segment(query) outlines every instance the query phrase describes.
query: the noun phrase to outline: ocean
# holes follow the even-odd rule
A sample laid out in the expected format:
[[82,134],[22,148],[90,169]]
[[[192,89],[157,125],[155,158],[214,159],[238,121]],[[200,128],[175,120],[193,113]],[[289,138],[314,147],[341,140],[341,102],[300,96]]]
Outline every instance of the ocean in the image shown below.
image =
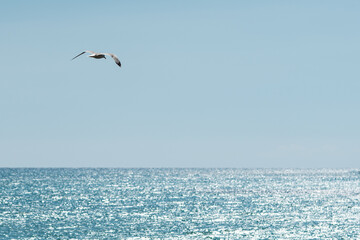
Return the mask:
[[168,169],[108,169],[94,168],[84,169],[0,168],[0,239],[360,239],[360,171],[348,169]]

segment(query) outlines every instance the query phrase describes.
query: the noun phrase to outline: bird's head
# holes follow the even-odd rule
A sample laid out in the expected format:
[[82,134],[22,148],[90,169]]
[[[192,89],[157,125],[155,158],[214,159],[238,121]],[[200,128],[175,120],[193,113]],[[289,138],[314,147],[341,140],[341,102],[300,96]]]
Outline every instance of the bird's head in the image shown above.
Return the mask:
[[104,56],[102,57],[106,59],[106,57]]

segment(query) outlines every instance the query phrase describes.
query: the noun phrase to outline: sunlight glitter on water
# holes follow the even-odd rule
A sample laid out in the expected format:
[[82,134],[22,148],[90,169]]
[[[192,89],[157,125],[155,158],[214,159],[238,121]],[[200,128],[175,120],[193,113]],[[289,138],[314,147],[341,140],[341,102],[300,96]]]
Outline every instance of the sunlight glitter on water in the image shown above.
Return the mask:
[[0,207],[0,239],[196,239],[313,239],[334,238],[355,239],[360,237],[360,173],[355,170],[344,170],[256,169],[252,170],[248,169],[0,169],[0,186],[1,190]]

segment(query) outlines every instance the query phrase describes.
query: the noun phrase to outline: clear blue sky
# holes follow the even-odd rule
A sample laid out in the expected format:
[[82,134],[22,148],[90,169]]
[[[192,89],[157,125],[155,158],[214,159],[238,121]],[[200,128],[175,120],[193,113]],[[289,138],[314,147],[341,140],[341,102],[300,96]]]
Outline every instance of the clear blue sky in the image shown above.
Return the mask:
[[[243,167],[360,168],[360,75],[359,71],[360,55],[360,1],[208,1],[15,1],[3,1],[0,10],[1,41],[0,118],[0,167]],[[110,59],[97,60],[82,56],[73,61],[69,60],[84,50],[115,53],[124,65],[121,69]]]

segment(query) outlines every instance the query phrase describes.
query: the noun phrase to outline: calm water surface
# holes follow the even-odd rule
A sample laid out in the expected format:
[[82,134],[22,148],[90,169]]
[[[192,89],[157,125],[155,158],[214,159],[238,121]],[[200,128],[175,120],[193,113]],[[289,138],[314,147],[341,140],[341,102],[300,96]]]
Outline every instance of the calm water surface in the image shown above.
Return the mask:
[[253,170],[245,169],[13,169],[1,168],[0,173],[0,239],[360,239],[360,172],[356,170],[307,170],[291,169],[281,170],[257,169]]

